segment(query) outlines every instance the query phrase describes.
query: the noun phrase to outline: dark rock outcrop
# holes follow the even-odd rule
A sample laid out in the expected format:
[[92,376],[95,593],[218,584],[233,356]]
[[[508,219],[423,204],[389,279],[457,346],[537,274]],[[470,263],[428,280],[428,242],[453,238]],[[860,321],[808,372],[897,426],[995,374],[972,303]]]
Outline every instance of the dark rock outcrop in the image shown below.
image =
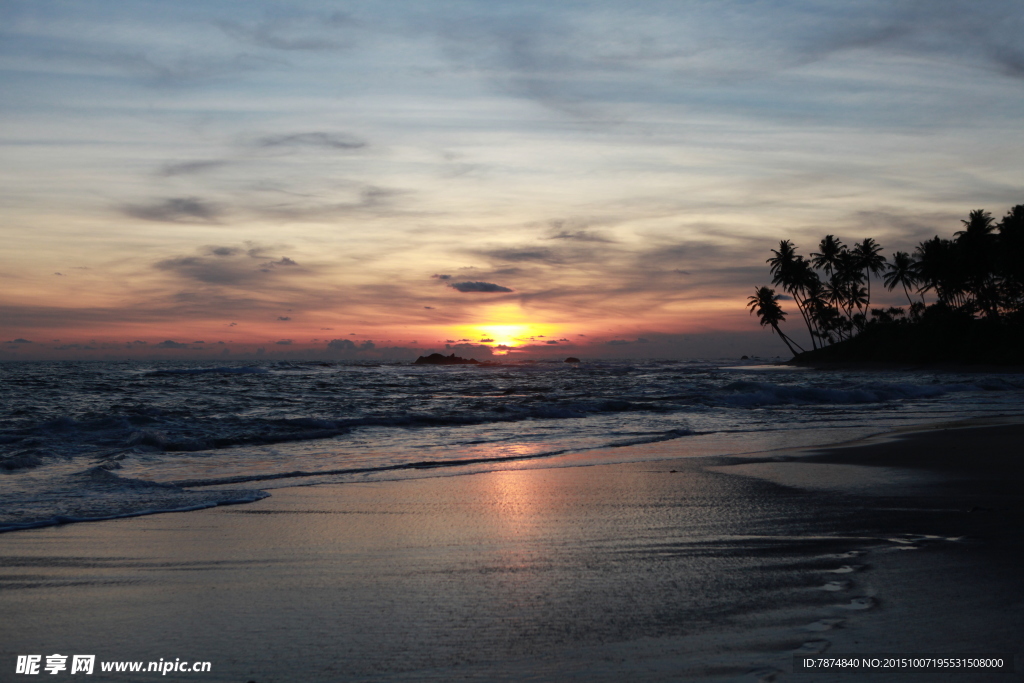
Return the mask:
[[427,356],[420,356],[413,364],[453,365],[468,364],[479,364],[479,361],[471,358],[467,359],[456,356],[454,353],[449,356],[445,356],[439,353],[434,353]]
[[565,363],[577,363],[581,362],[579,358],[573,357],[569,357],[564,360]]

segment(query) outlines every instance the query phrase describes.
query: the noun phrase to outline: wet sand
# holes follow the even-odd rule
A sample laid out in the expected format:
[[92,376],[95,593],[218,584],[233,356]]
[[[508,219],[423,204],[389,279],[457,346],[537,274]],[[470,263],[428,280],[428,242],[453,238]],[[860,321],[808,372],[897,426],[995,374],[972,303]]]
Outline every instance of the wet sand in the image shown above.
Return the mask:
[[91,680],[318,681],[620,681],[624,680],[1019,681],[1020,675],[994,672],[792,672],[792,653],[1019,653],[1024,634],[1024,591],[1019,572],[1024,554],[1024,425],[937,429],[827,450],[561,468],[525,469],[401,481],[275,489],[271,498],[245,505],[0,534],[0,679],[13,681],[15,654],[96,654],[98,660],[210,660],[210,674],[94,674]]

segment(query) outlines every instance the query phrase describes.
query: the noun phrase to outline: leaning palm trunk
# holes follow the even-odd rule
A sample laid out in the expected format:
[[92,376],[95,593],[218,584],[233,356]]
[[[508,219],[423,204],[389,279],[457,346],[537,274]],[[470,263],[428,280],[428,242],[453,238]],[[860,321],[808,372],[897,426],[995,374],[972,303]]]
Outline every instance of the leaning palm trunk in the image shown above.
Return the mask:
[[803,353],[804,349],[782,332],[778,325],[772,325],[773,330],[779,335],[794,356],[796,356],[798,353],[793,347],[795,344]]
[[812,325],[811,318],[797,292],[793,291],[793,298],[796,303],[807,328],[811,339],[813,349],[818,349],[815,339],[815,331]]

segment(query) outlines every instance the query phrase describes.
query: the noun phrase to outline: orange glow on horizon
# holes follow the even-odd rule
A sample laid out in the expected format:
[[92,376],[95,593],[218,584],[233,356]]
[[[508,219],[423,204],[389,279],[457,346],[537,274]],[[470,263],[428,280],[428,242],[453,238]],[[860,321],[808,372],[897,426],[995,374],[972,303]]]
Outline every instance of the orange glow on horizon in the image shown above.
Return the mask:
[[525,312],[517,305],[505,304],[491,307],[478,318],[479,322],[474,324],[458,325],[452,328],[458,340],[476,344],[483,344],[493,347],[497,355],[505,355],[511,349],[532,344],[543,344],[546,340],[556,339],[561,335],[555,325],[524,320]]

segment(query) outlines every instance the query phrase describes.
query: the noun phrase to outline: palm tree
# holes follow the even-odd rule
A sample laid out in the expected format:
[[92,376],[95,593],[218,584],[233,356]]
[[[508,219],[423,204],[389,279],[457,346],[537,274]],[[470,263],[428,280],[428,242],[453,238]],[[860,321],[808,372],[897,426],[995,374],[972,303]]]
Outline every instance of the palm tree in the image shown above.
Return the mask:
[[998,298],[995,265],[997,258],[994,220],[989,212],[979,209],[970,212],[968,219],[960,221],[966,229],[955,233],[955,248],[959,255],[967,292],[972,295],[976,305],[984,310],[990,318],[998,318]]
[[1009,310],[1024,311],[1024,203],[1013,207],[999,223],[998,249],[1000,258],[998,265],[1003,280],[1003,307]]
[[963,308],[967,305],[964,275],[960,255],[952,241],[935,236],[933,239],[921,242],[916,250],[917,272],[922,291],[934,290],[940,303],[953,308]]
[[812,339],[816,338],[824,343],[833,343],[829,332],[828,319],[828,312],[833,312],[826,299],[824,286],[817,274],[808,267],[809,274],[813,279],[808,277],[805,287],[804,305],[809,317],[813,324]]
[[[762,327],[770,326],[774,333],[778,333],[793,355],[797,355],[789,338],[779,329],[779,323],[785,320],[785,313],[778,302],[779,298],[775,291],[766,286],[755,288],[755,294],[748,298],[748,305],[751,314],[756,313]],[[797,348],[803,349],[797,344]]]
[[994,220],[990,212],[985,211],[981,209],[970,211],[968,220],[960,220],[966,229],[955,233],[954,236],[959,240],[965,237],[971,238],[978,237],[982,237],[991,234],[994,229]]
[[827,310],[831,313],[827,316],[831,323],[831,329],[835,330],[839,338],[842,339],[842,327],[835,321],[842,316],[841,311],[845,311],[845,287],[839,275],[834,273],[827,282],[822,285],[822,296],[827,305]]
[[767,259],[766,263],[770,264],[770,271],[773,276],[773,284],[782,286],[785,291],[792,295],[811,337],[813,347],[817,348],[813,327],[804,301],[806,287],[812,280],[816,280],[817,276],[802,257],[796,253],[796,249],[792,242],[788,240],[780,241],[778,250],[771,250],[775,257]]
[[866,288],[858,283],[851,283],[847,290],[847,299],[851,313],[855,305],[859,313],[850,316],[850,320],[857,324],[858,329],[863,329],[863,326],[866,321],[866,313],[868,306],[868,293]]
[[859,259],[848,249],[844,248],[836,255],[833,278],[836,281],[834,285],[840,296],[840,302],[846,310],[847,316],[852,320],[854,306],[860,309],[865,300],[866,294],[862,295],[864,278]]
[[886,262],[885,257],[881,254],[882,248],[875,240],[869,237],[865,239],[860,243],[855,245],[853,253],[861,269],[864,273],[867,285],[867,303],[865,307],[870,304],[870,298],[871,288],[870,283],[872,274],[877,276],[881,273]]
[[917,283],[916,262],[907,252],[897,251],[892,255],[892,261],[887,268],[883,283],[890,292],[899,284],[903,287],[909,303],[913,304],[908,289]]
[[837,264],[839,255],[845,248],[841,241],[836,238],[832,235],[826,235],[819,244],[820,252],[811,254],[811,262],[814,267],[825,271],[828,276],[831,276]]

